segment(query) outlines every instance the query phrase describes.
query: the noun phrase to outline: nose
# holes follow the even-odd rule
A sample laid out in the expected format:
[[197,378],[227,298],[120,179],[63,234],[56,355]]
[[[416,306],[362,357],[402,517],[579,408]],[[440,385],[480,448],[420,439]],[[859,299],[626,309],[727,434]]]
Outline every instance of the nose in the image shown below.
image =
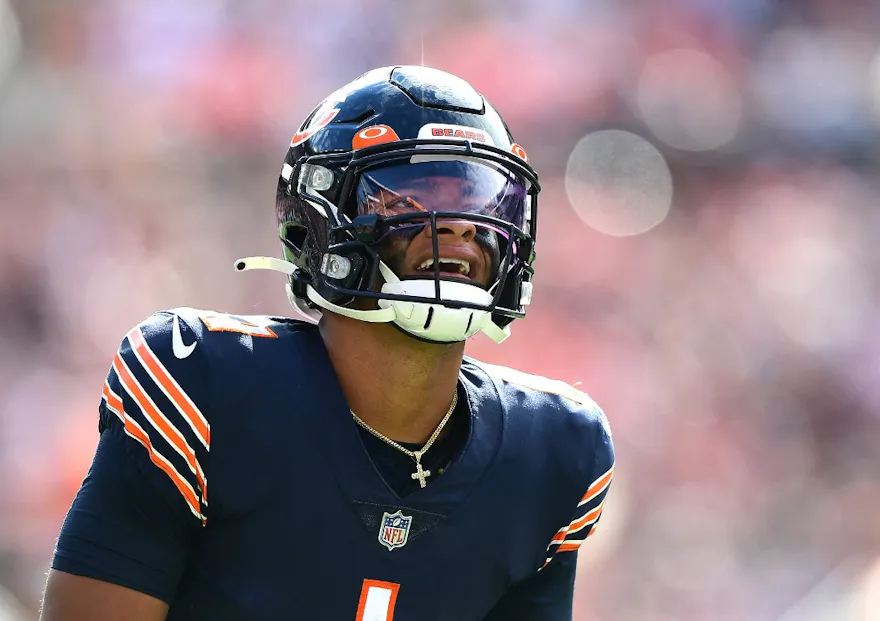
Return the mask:
[[[452,235],[465,241],[471,241],[476,235],[476,227],[474,223],[466,220],[457,220],[443,219],[437,221],[437,229],[438,235]],[[429,226],[425,226],[424,231],[428,237],[432,237],[432,228]]]

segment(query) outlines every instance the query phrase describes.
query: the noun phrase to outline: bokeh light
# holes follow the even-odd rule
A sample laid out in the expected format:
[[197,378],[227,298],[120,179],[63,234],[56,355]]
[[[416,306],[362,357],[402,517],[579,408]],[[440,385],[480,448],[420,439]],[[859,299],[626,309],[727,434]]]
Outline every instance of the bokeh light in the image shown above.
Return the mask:
[[644,233],[663,221],[671,206],[673,187],[671,173],[662,154],[647,140],[633,133],[620,130],[602,130],[587,135],[578,142],[568,159],[565,175],[565,187],[570,204],[585,223],[600,232],[615,236],[628,236]]

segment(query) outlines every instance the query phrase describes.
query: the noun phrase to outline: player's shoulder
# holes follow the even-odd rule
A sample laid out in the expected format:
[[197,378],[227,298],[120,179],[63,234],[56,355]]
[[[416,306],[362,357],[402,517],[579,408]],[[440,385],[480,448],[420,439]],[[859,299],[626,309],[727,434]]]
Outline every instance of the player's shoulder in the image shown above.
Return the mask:
[[269,369],[289,366],[300,352],[295,335],[312,325],[281,317],[258,315],[239,315],[186,307],[155,311],[132,327],[124,336],[113,361],[113,370],[124,379],[130,376],[133,381],[142,375],[148,384],[158,384],[163,388],[180,386],[199,400],[217,399],[245,392]]
[[497,388],[501,399],[510,408],[515,408],[520,417],[531,414],[539,421],[555,427],[582,428],[586,431],[599,431],[610,436],[610,427],[604,411],[587,393],[564,381],[521,371],[510,367],[486,363],[469,358],[467,363],[477,367],[490,377]]
[[508,468],[516,476],[522,497],[542,499],[543,506],[548,507],[553,529],[558,529],[547,549],[545,565],[559,552],[576,551],[598,520],[614,472],[615,454],[610,425],[602,408],[585,392],[566,382],[520,371],[509,367],[484,363],[469,359],[467,364],[476,366],[492,381],[506,414],[505,423],[508,450],[515,451],[519,459],[507,459],[506,464],[520,464],[520,470]]
[[253,354],[255,342],[271,343],[287,338],[309,325],[289,318],[265,315],[246,315],[187,307],[178,307],[154,312],[139,322],[127,333],[123,342],[123,348],[147,349],[163,358],[182,360],[195,356],[233,356],[237,354]]
[[102,389],[99,430],[120,439],[146,476],[160,478],[159,484],[173,497],[182,494],[189,511],[205,522],[207,502],[207,471],[211,471],[218,498],[238,497],[244,505],[265,491],[266,485],[251,485],[246,489],[237,483],[243,470],[266,464],[261,456],[273,425],[264,424],[266,417],[241,416],[255,396],[263,400],[254,407],[271,414],[283,411],[277,406],[284,393],[265,389],[265,385],[281,385],[283,374],[289,372],[288,361],[307,369],[294,358],[305,359],[305,349],[297,346],[296,337],[301,322],[274,317],[251,315],[243,316],[185,307],[156,311],[137,323],[125,334],[113,358]]
[[137,323],[135,327],[154,337],[173,334],[176,324],[182,330],[190,330],[199,341],[210,338],[215,334],[234,334],[260,338],[279,338],[279,333],[288,330],[289,326],[303,323],[289,318],[268,315],[240,314],[189,307],[178,307],[167,309],[157,310]]

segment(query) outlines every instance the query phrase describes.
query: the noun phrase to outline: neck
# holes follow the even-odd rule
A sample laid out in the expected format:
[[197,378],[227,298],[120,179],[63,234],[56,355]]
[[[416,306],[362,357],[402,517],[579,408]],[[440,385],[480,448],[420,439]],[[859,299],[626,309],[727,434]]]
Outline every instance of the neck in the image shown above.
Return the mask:
[[338,380],[349,407],[373,429],[398,442],[425,443],[447,412],[455,392],[464,350],[464,342],[446,344],[426,343],[406,335],[389,324],[371,324],[327,312],[320,322],[320,331]]

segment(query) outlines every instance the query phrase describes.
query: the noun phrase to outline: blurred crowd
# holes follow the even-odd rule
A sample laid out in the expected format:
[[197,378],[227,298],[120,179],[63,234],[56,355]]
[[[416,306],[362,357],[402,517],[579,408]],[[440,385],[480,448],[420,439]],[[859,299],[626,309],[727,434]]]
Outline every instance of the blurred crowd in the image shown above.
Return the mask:
[[499,108],[542,177],[534,305],[501,347],[475,338],[469,352],[479,358],[576,383],[606,410],[616,438],[618,469],[606,515],[581,554],[576,603],[578,621],[877,621],[880,617],[880,329],[880,174],[880,4],[872,0],[468,0],[394,2],[390,0],[149,0],[0,0],[0,517],[0,619],[34,619],[55,536],[97,444],[97,403],[111,357],[126,330],[156,309],[189,306],[241,313],[290,314],[277,274],[233,274],[232,263],[242,255],[279,253],[273,210],[275,182],[289,138],[312,107],[335,88],[374,66],[420,62],[456,73],[475,84]]

